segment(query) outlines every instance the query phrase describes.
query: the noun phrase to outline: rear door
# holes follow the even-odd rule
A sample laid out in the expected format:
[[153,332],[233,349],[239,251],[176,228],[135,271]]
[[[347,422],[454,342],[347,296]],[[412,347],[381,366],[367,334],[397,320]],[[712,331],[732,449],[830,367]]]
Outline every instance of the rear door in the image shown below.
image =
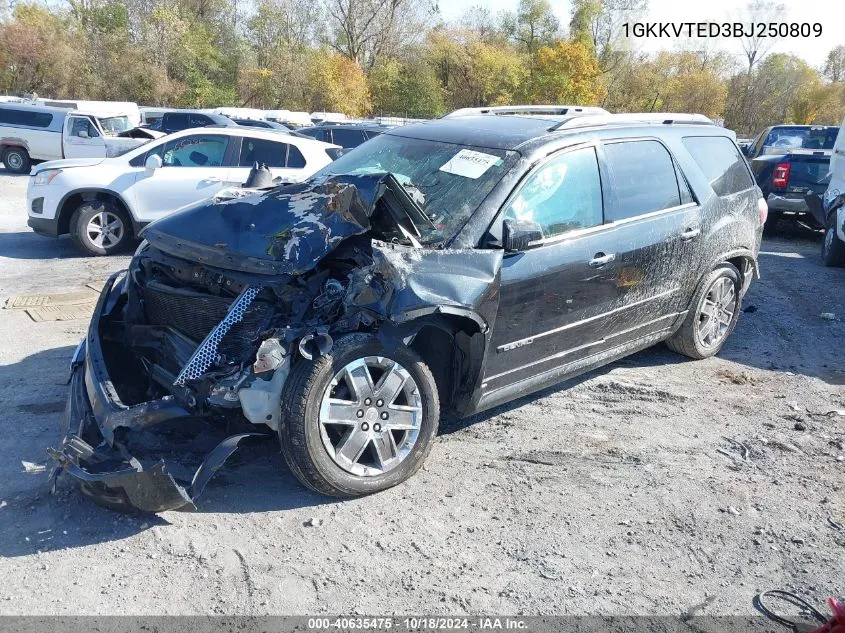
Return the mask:
[[211,197],[226,186],[228,173],[232,166],[232,158],[229,146],[231,137],[227,135],[196,133],[170,140],[153,148],[144,157],[145,161],[152,153],[162,157],[162,167],[151,171],[140,165],[134,183],[125,194],[130,200],[139,221],[149,222],[164,216],[183,206]]
[[293,144],[259,137],[243,136],[237,158],[237,165],[229,170],[227,179],[230,183],[239,185],[244,183],[247,179],[251,169],[255,163],[267,165],[275,177],[280,177],[286,182],[297,182],[303,178],[306,159],[300,150]]
[[666,146],[656,139],[627,139],[606,142],[601,148],[601,157],[608,181],[605,221],[610,227],[608,238],[619,267],[617,281],[620,314],[613,329],[607,333],[614,343],[623,342],[667,326],[685,307],[692,289],[690,270],[698,270],[702,256],[702,225],[701,208],[693,196],[687,182]]
[[81,115],[68,115],[65,121],[63,137],[63,150],[65,158],[81,158],[106,157],[106,146],[104,138],[90,117]]

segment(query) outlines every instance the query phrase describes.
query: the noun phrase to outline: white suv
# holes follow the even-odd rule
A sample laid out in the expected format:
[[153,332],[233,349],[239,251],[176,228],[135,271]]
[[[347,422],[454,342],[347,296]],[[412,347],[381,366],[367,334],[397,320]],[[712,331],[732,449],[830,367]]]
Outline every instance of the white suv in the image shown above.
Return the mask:
[[72,159],[47,162],[38,165],[32,170],[27,193],[28,224],[37,233],[54,237],[69,233],[77,246],[89,255],[107,255],[122,249],[143,226],[180,208],[210,197],[227,187],[240,186],[246,181],[254,162],[266,164],[284,182],[301,181],[331,162],[340,147],[315,140],[253,128],[193,128],[169,135],[113,158]]

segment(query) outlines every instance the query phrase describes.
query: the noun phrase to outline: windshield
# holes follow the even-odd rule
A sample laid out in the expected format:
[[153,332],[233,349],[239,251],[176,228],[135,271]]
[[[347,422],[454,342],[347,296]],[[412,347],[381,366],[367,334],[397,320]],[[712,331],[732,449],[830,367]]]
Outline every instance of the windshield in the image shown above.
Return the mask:
[[518,154],[511,151],[468,146],[382,134],[344,155],[318,172],[315,177],[322,175],[351,175],[388,172],[404,185],[432,222],[433,226],[418,226],[422,236],[419,242],[430,245],[442,242],[455,234],[515,162]]
[[839,128],[833,127],[777,127],[772,129],[767,138],[764,147],[787,149],[829,150],[833,149]]
[[97,118],[104,132],[110,136],[114,135],[132,128],[132,126],[127,116],[115,116],[117,117]]

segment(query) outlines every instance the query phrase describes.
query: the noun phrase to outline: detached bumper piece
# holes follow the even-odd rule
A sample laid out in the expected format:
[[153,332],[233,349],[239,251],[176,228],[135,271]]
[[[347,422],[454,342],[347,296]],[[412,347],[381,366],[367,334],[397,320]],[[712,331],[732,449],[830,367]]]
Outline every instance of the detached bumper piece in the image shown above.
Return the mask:
[[127,407],[120,401],[112,387],[100,346],[98,324],[110,297],[116,275],[106,284],[94,314],[85,344],[74,358],[66,411],[66,433],[60,450],[50,448],[47,452],[56,463],[53,478],[65,473],[77,481],[82,492],[99,504],[118,511],[152,513],[183,508],[195,508],[197,500],[208,482],[246,438],[262,435],[258,433],[243,433],[219,439],[220,433],[169,398]]

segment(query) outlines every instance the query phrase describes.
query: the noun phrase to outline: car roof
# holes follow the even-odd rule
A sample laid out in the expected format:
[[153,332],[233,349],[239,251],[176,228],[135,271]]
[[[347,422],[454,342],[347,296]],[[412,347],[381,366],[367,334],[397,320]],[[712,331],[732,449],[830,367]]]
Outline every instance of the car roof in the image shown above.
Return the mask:
[[552,140],[578,133],[608,129],[643,129],[648,134],[655,134],[663,125],[682,126],[701,130],[706,128],[721,130],[708,119],[700,115],[669,113],[637,113],[626,115],[598,114],[559,118],[512,115],[485,115],[444,118],[412,125],[392,128],[384,133],[389,135],[503,150],[531,150]]
[[380,131],[385,130],[392,129],[391,127],[375,123],[351,122],[328,122],[324,123],[320,123],[310,126],[304,129],[321,129],[334,128],[353,129],[376,130]]

